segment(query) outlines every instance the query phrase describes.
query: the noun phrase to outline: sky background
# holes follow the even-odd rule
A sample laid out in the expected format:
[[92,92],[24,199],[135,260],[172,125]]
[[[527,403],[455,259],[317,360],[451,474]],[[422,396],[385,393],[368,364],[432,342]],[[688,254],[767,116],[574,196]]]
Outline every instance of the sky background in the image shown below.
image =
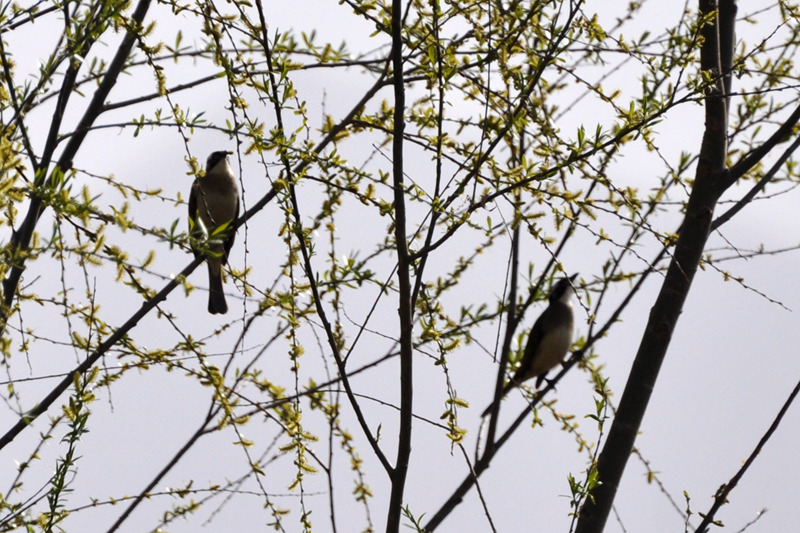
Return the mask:
[[[699,271],[673,338],[636,445],[680,510],[686,509],[685,491],[693,513],[706,512],[718,487],[729,480],[751,452],[800,377],[798,311],[800,290],[792,280],[800,265],[797,251],[746,259],[723,249],[713,257],[733,257],[717,266],[746,282],[725,281],[722,273],[708,266]],[[156,367],[127,373],[112,389],[96,389],[90,432],[81,440],[79,470],[68,501],[75,507],[139,492],[202,422],[211,393],[183,372]],[[545,409],[538,410],[545,427],[522,427],[479,480],[497,531],[568,531],[570,521],[568,473],[580,478],[588,463],[575,441]],[[161,197],[131,203],[133,218],[145,225],[168,227],[183,216],[190,185],[184,143],[174,128],[146,129],[135,138],[130,129],[112,128],[95,131],[76,159],[75,168],[113,177],[137,189],[162,188]],[[798,494],[793,482],[800,474],[796,451],[800,415],[794,407],[718,516],[728,531],[738,531],[765,509],[769,511],[747,531],[792,531]],[[243,327],[242,317],[257,310],[257,297],[246,298],[229,276],[226,287],[231,313],[223,319],[205,314],[207,293],[175,291],[161,307],[176,316],[175,324],[151,313],[132,332],[141,347],[171,346],[182,333],[205,341],[209,360],[224,367]],[[416,515],[432,516],[465,475],[464,459],[437,427],[420,419],[416,422],[406,502]],[[786,194],[751,204],[709,239],[709,249],[727,248],[731,242],[738,251],[793,248],[799,243],[798,193],[789,185],[774,185],[766,193],[788,190]],[[317,41],[346,42],[350,52],[379,50],[387,40],[337,2],[306,0],[294,3],[266,2],[270,31],[316,32]],[[496,366],[492,356],[498,323],[476,331],[476,341],[451,357],[450,380],[471,408],[460,411],[459,424],[469,431],[464,447],[473,454],[482,412],[492,396]],[[656,485],[648,483],[642,462],[632,457],[615,504],[622,526],[611,517],[606,532],[684,531],[683,519]],[[120,288],[110,267],[71,271],[62,279],[57,261],[42,257],[24,275],[42,295],[68,287],[77,299],[87,286],[95,287],[106,322],[118,326],[142,303],[132,291]],[[240,229],[230,262],[236,269],[252,268],[247,281],[260,288],[279,282],[286,249],[278,232],[285,215],[274,203]],[[653,274],[608,337],[594,346],[616,400],[620,395],[662,277]],[[247,463],[229,431],[204,437],[158,487],[177,488],[194,479],[195,489],[246,474]],[[340,119],[373,81],[354,69],[341,73],[320,69],[294,73],[291,78],[308,109],[312,137],[327,112]],[[56,383],[51,379],[20,380],[68,372],[82,355],[65,344],[37,340],[28,354],[17,352],[7,372],[28,409]],[[248,480],[242,494],[224,503],[220,498],[188,520],[174,521],[168,531],[262,531],[269,520],[256,487]],[[379,423],[389,458],[394,459],[398,368],[396,359],[353,379],[374,429]],[[288,488],[295,471],[290,459],[280,458],[274,424],[260,421],[243,427],[244,436],[257,442],[254,455],[277,456],[266,476],[274,504],[297,508],[299,495]],[[132,262],[143,261],[155,246],[157,257],[143,278],[157,288],[191,261],[189,253],[131,232],[113,234],[114,242],[129,252]],[[702,106],[687,103],[658,127],[657,142],[665,158],[674,162],[682,150],[697,151],[702,133]],[[508,251],[507,241],[479,258],[448,305],[452,311],[465,300],[492,301],[502,282],[486,283],[504,274]],[[340,255],[381,240],[389,219],[376,219],[371,211],[354,204],[337,216]],[[595,396],[587,373],[575,368],[561,381],[552,397],[559,412],[574,413],[585,437],[597,436],[584,416],[593,412]],[[437,422],[447,397],[442,374],[422,352],[415,361],[416,415]],[[354,435],[374,495],[368,510],[377,531],[382,530],[389,485],[348,409],[342,422]],[[590,288],[609,254],[585,233],[571,241],[560,260]],[[279,172],[273,161],[262,167],[256,156],[237,154],[230,159],[240,175],[245,209],[266,194]],[[176,102],[204,115],[209,122],[225,122],[228,93],[223,81],[173,95]],[[632,150],[608,172],[616,184],[649,189],[664,170],[653,165],[652,154]],[[36,72],[36,61],[52,48],[44,21],[7,37],[19,63]],[[365,510],[352,501],[353,476],[342,456],[337,496],[340,532],[365,528]],[[25,459],[49,420],[46,416],[0,453],[0,487],[9,487],[16,463]],[[490,531],[482,508],[473,489],[438,531]],[[38,336],[68,343],[70,333],[56,307],[29,312],[14,327],[34,327]],[[106,505],[73,513],[64,524],[66,531],[105,531],[124,507]],[[624,30],[659,32],[679,19],[681,7],[649,1],[639,20]],[[305,494],[316,530],[327,531],[326,478],[320,474],[306,477]],[[140,507],[119,531],[151,531],[169,504],[169,497],[158,497]],[[202,162],[210,151],[237,148],[225,134],[199,128],[191,132],[189,149]],[[49,478],[63,431],[56,431],[24,484],[32,492]],[[558,120],[565,137],[583,123],[588,131],[605,118],[586,101]],[[244,362],[273,335],[277,317],[271,310],[256,333],[249,332],[235,361]],[[180,21],[185,43],[200,40],[194,16],[186,14],[158,25],[154,37],[170,41]],[[474,241],[460,236],[444,248],[426,275],[444,274]],[[390,163],[361,137],[341,145],[348,158],[388,168]],[[285,351],[274,350],[259,362],[276,383],[294,384]],[[140,71],[138,77],[122,77],[110,100],[118,101],[153,89],[154,82]],[[739,23],[737,36],[753,45],[775,29],[774,8],[756,24]],[[347,319],[356,322],[368,312],[378,292],[374,284],[349,297]],[[430,178],[431,158],[409,147],[406,168],[410,181]],[[356,367],[391,349],[392,342],[375,333],[354,356]],[[311,354],[301,361],[299,384],[336,372]],[[194,78],[211,65],[202,62],[171,66],[166,70],[170,85]],[[396,328],[396,312],[390,300],[381,302],[372,329],[390,335]],[[576,338],[586,334],[589,296],[585,288],[575,296]],[[526,405],[517,391],[502,403],[501,431]],[[29,117],[35,145],[42,146],[50,117],[43,110]],[[306,214],[313,214],[323,199],[315,186],[298,187]],[[635,90],[634,65],[627,65],[605,83]],[[529,237],[520,251],[536,266],[544,265],[548,255]],[[77,180],[103,192],[102,202],[117,203],[120,196],[83,172]],[[140,110],[124,109],[103,117],[104,125],[136,117]],[[0,427],[8,428],[17,420],[11,399],[0,413]],[[322,417],[304,404],[305,427],[324,428]],[[678,228],[674,211],[657,217],[661,232]],[[740,16],[770,7],[770,1],[740,5]],[[602,10],[601,20],[615,17],[596,1],[586,3],[586,13]],[[612,290],[612,301],[621,301],[629,288],[622,283]],[[189,280],[200,288],[206,285],[203,266]],[[738,199],[751,184],[733,187],[725,199]],[[526,314],[526,328],[544,308],[540,302]],[[273,124],[267,105],[251,109]],[[300,531],[295,514],[286,521],[286,531]],[[168,105],[162,101],[142,106],[142,114]],[[44,219],[37,230],[48,236],[52,218]],[[655,246],[638,251],[644,259],[655,257]],[[109,369],[118,365],[116,352],[103,361]],[[157,18],[169,16],[164,6],[153,6]],[[81,106],[65,118],[74,124]],[[3,226],[0,236],[6,242],[11,230]],[[454,98],[451,106],[469,105]],[[324,441],[315,452],[326,454]]]

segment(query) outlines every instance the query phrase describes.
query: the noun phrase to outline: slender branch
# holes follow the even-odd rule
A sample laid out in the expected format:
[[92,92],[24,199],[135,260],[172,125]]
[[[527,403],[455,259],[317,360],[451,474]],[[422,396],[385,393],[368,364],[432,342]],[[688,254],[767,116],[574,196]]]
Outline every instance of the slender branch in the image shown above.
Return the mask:
[[45,190],[55,182],[59,173],[54,170],[48,179],[46,176],[55,147],[57,136],[68,100],[73,88],[80,62],[76,61],[71,61],[63,80],[44,150],[44,154],[39,164],[35,169],[34,184],[40,189],[32,197],[25,217],[17,230],[13,232],[10,244],[12,264],[7,277],[3,281],[3,304],[0,308],[0,330],[4,330],[8,319],[11,313],[11,308],[18,284],[25,267],[26,257],[35,228],[45,208],[44,199]]
[[[342,385],[363,432],[373,451],[387,472],[391,472],[392,467],[372,432],[359,404],[347,374],[344,361],[335,338],[331,324],[324,309],[308,251],[303,236],[299,240],[307,277],[315,303],[316,310],[322,324],[340,376]],[[336,126],[314,147],[314,153],[319,154],[352,122],[355,117],[383,86],[386,76],[385,71],[373,85]],[[302,222],[299,217],[299,208],[291,176],[300,174],[311,162],[312,158],[305,158],[293,168],[288,167],[288,161],[284,159],[285,170],[291,189],[291,197],[294,208],[295,222],[302,229]],[[275,107],[276,119],[282,122],[282,114],[277,93],[277,85],[272,68],[272,52],[266,33],[259,38],[266,54],[269,67],[270,83],[273,92],[272,97]],[[259,14],[262,31],[266,32],[267,27],[262,2],[258,0],[256,4]],[[259,206],[263,202],[259,202],[253,209]]]
[[[24,118],[25,114],[23,110],[23,105],[19,102],[9,59],[6,52],[4,40],[0,38],[0,61],[2,61],[3,77],[8,86],[8,94],[11,100],[12,106],[15,112],[12,123],[16,123],[19,129],[22,139],[22,143],[31,161],[34,172],[38,169],[38,164],[35,157],[33,147]],[[7,127],[5,125],[2,130],[7,131]],[[40,80],[40,84],[43,84],[43,80]]]
[[489,415],[490,419],[486,440],[486,448],[493,447],[497,424],[497,416],[503,391],[510,348],[513,337],[522,315],[517,315],[516,301],[517,297],[517,284],[519,261],[519,235],[520,231],[519,224],[516,224],[512,239],[511,268],[509,284],[508,306],[506,320],[506,327],[498,363],[498,370],[495,382],[495,390]]
[[733,477],[726,483],[721,486],[714,497],[714,502],[709,510],[703,515],[703,519],[696,529],[696,533],[706,533],[714,518],[717,512],[728,500],[729,495],[737,485],[752,464],[763,448],[770,439],[777,429],[788,410],[800,391],[800,382],[798,382],[768,429],[764,434],[748,458]]
[[209,424],[213,419],[215,413],[219,411],[219,405],[217,407],[209,411],[203,422],[199,427],[148,484],[134,499],[112,525],[108,528],[107,533],[112,533],[118,530],[119,528],[145,498],[149,498],[151,492],[182,458],[196,443],[199,439],[209,431]]
[[410,461],[413,420],[413,320],[412,290],[410,279],[412,264],[407,242],[407,230],[403,162],[403,135],[405,127],[405,91],[403,71],[403,39],[402,0],[392,0],[392,51],[391,55],[394,86],[394,129],[392,141],[393,155],[394,226],[397,257],[399,333],[400,349],[400,409],[397,454],[394,468],[391,475],[391,493],[389,502],[386,529],[387,533],[399,533],[406,478]]
[[[514,193],[514,213],[511,256],[511,261],[506,328],[498,363],[498,370],[495,381],[495,388],[492,403],[489,410],[489,425],[486,437],[486,448],[493,447],[497,426],[497,416],[502,398],[510,349],[514,333],[521,319],[525,309],[517,316],[516,302],[518,291],[517,285],[518,281],[520,234],[520,227],[522,223],[520,211],[521,202],[519,188]],[[513,164],[519,164],[525,152],[525,130],[521,129],[519,141],[519,155],[514,157]],[[536,293],[544,280],[544,272],[532,294]],[[475,448],[479,447],[480,439],[479,437]],[[479,452],[476,448],[476,457]]]
[[[21,18],[21,20],[7,25],[2,28],[4,34],[5,33],[11,31],[25,24],[36,22],[35,20],[52,12],[60,9],[60,5],[55,5],[39,10],[35,10],[34,7],[39,7],[37,5],[18,13],[11,19],[12,21],[16,18]],[[40,4],[44,3],[43,1],[37,3]]]
[[631,290],[600,329],[588,339],[582,348],[573,353],[569,360],[564,364],[562,370],[542,389],[537,393],[509,427],[492,446],[487,446],[484,453],[476,463],[462,482],[431,518],[425,526],[425,531],[434,531],[463,500],[463,498],[476,483],[481,474],[488,469],[494,456],[510,438],[533,409],[549,391],[553,389],[570,369],[577,364],[598,340],[604,337],[611,327],[616,324],[622,313],[628,306],[639,291],[650,274],[656,271],[656,266],[666,255],[669,245],[665,244],[651,264],[651,268],[641,276]]
[[[125,35],[113,58],[103,79],[94,94],[75,131],[64,148],[57,163],[58,170],[54,169],[48,179],[44,178],[50,164],[50,160],[58,142],[58,132],[66,105],[73,88],[81,63],[76,57],[71,61],[62,84],[62,93],[59,97],[44,153],[36,178],[36,183],[42,183],[47,187],[52,186],[61,173],[71,167],[72,161],[82,144],[91,126],[102,112],[104,104],[127,60],[150,4],[150,0],[140,0],[133,14]],[[20,280],[25,267],[25,253],[28,249],[36,226],[43,212],[45,205],[41,193],[32,198],[27,214],[18,231],[14,232],[10,245],[14,259],[14,264],[3,283],[3,304],[0,308],[0,331],[4,330],[11,311],[11,306]],[[94,41],[87,39],[76,53],[86,54]]]
[[756,165],[780,143],[793,134],[795,127],[800,120],[800,104],[796,109],[766,141],[757,148],[752,151],[733,166],[728,172],[725,181],[721,184],[725,189],[729,187]]
[[[441,211],[437,205],[440,200],[442,179],[444,110],[446,85],[443,73],[442,43],[439,37],[439,23],[440,8],[438,0],[431,0],[432,20],[432,36],[436,53],[436,68],[438,99],[437,104],[437,132],[435,146],[436,175],[430,219],[429,225],[423,248],[429,248],[433,238]],[[416,279],[411,299],[414,308],[424,279],[423,275],[429,254],[425,253],[420,256],[416,270]]]
[[82,374],[87,371],[111,348],[122,339],[138,324],[139,320],[145,316],[160,303],[177,287],[181,285],[181,279],[187,278],[203,260],[202,256],[196,258],[173,279],[153,297],[145,301],[139,310],[135,313],[118,329],[95,349],[85,360],[69,373],[32,409],[24,414],[17,423],[0,438],[0,451],[38,417],[46,411],[73,382],[73,377],[76,372]]
[[716,218],[711,225],[711,231],[715,230],[728,221],[740,211],[756,197],[777,174],[784,164],[800,146],[800,135],[795,140],[783,153],[763,177],[735,204],[723,214]]

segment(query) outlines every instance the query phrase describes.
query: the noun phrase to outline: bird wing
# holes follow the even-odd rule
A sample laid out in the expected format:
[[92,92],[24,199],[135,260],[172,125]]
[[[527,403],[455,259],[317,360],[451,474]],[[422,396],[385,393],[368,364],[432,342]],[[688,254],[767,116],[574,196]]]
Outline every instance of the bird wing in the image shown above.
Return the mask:
[[[188,204],[188,212],[190,224],[189,223],[190,233],[194,228],[197,223],[197,190],[198,184],[196,178],[191,187],[190,194]],[[196,258],[199,254],[199,251],[193,247],[193,252]]]
[[541,342],[543,337],[544,325],[544,319],[546,321],[547,309],[538,318],[530,331],[523,356],[517,370],[511,380],[515,386],[520,384],[534,376],[528,373],[532,370],[534,361],[537,354],[537,349]]
[[222,258],[222,263],[227,264],[228,255],[234,243],[236,234],[236,229],[232,227],[235,221],[239,218],[240,208],[240,200],[237,192],[237,196],[235,212],[233,219],[230,222],[231,226],[227,229],[227,235],[223,244],[224,248],[224,254]]

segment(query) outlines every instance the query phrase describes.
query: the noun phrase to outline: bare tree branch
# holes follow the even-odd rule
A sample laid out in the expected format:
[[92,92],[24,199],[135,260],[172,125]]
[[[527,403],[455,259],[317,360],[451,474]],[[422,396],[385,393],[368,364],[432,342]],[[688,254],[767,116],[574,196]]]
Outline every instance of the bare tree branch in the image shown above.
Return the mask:
[[703,515],[703,519],[694,531],[697,533],[706,533],[710,530],[708,528],[713,522],[717,512],[724,504],[728,502],[728,497],[761,452],[764,447],[774,434],[778,428],[783,418],[800,392],[800,382],[798,382],[792,391],[770,426],[759,441],[748,458],[732,478],[728,482],[721,485],[714,497],[714,502],[709,510]]
[[734,0],[723,0],[720,6],[713,0],[699,0],[699,15],[706,19],[701,31],[704,39],[701,51],[701,67],[713,84],[708,87],[705,102],[706,124],[695,179],[679,234],[674,253],[660,292],[653,306],[615,417],[597,464],[599,483],[582,507],[575,533],[601,533],[610,514],[619,484],[643,419],[674,330],[699,263],[710,231],[714,209],[721,193],[727,153],[727,95],[724,80],[719,74],[730,70],[731,66],[722,64],[722,58],[731,58],[731,53],[720,54],[720,43],[732,43],[732,37],[719,37],[733,32],[736,10]]
[[[125,36],[82,117],[74,135],[70,137],[59,158],[57,168],[52,170],[49,178],[45,179],[45,175],[48,171],[51,158],[56,148],[62,118],[77,75],[82,63],[80,56],[85,55],[95,41],[87,37],[75,57],[71,60],[63,81],[61,90],[46,144],[44,155],[37,169],[36,183],[41,184],[44,188],[51,187],[61,174],[71,168],[73,158],[81,147],[90,127],[102,112],[105,100],[115,85],[141,29],[141,25],[150,5],[150,0],[140,0],[131,17],[130,25],[127,29]],[[26,217],[17,231],[13,234],[10,246],[14,264],[7,276],[3,281],[3,306],[0,306],[0,331],[4,330],[11,308],[18,284],[24,270],[26,259],[25,255],[28,250],[33,233],[45,207],[41,194],[32,198]]]
[[411,442],[413,423],[413,394],[414,390],[413,375],[413,319],[412,288],[410,279],[412,264],[408,248],[403,162],[403,135],[405,127],[405,88],[403,74],[403,0],[393,0],[391,22],[392,50],[391,56],[394,86],[394,125],[392,151],[392,174],[394,197],[394,229],[397,257],[399,334],[400,350],[400,415],[398,431],[397,456],[391,475],[391,490],[387,513],[386,533],[399,533],[405,487],[411,453]]

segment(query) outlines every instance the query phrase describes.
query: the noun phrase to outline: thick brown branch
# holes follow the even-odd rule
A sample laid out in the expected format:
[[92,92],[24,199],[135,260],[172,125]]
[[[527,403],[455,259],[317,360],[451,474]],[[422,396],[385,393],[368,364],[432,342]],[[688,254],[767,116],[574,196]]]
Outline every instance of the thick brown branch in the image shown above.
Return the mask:
[[644,273],[605,323],[595,334],[588,338],[584,346],[579,350],[573,353],[569,360],[564,364],[562,369],[531,401],[499,438],[489,446],[462,482],[431,518],[425,526],[425,531],[435,531],[456,507],[462,502],[463,498],[476,483],[481,474],[490,466],[491,460],[516,431],[532,410],[548,392],[554,388],[568,371],[576,364],[583,359],[584,354],[588,352],[597,341],[605,336],[631,302],[651,273],[655,271],[655,266],[659,264],[666,254],[669,248],[668,243],[661,250],[651,264],[652,269]]
[[719,74],[725,71],[720,54],[720,42],[730,42],[730,37],[720,37],[720,32],[732,31],[736,11],[727,0],[720,7],[715,0],[700,0],[700,17],[710,17],[715,14],[714,23],[706,23],[702,30],[701,69],[712,82],[707,89],[705,104],[706,124],[693,188],[689,198],[686,214],[680,230],[676,247],[660,292],[653,306],[614,420],[597,464],[599,484],[583,505],[575,533],[599,533],[603,531],[639,430],[676,325],[681,313],[710,231],[714,209],[721,193],[727,153],[727,111],[725,82]]

